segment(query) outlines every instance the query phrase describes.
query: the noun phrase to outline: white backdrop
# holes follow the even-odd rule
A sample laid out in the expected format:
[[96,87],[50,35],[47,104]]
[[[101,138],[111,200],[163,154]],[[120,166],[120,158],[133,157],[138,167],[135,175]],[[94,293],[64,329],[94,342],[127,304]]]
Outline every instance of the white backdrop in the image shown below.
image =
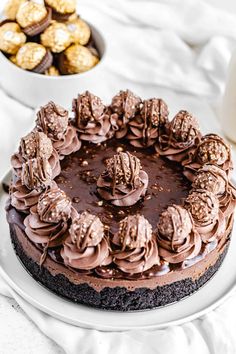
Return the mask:
[[[79,11],[84,18],[95,24],[102,30],[108,41],[110,58],[99,92],[93,92],[104,98],[106,102],[120,89],[130,88],[143,97],[159,96],[164,98],[169,105],[172,115],[180,109],[187,109],[198,117],[204,132],[220,132],[220,127],[215,112],[224,87],[225,77],[230,56],[236,45],[236,16],[222,12],[197,0],[121,0],[112,2],[108,0],[79,0],[78,5]],[[205,317],[187,324],[152,333],[144,332],[125,334],[108,334],[69,327],[44,315],[30,306],[7,288],[3,282],[0,285],[0,293],[16,298],[21,307],[11,298],[0,295],[0,354],[18,353],[59,353],[64,352],[40,332],[30,318],[34,320],[42,331],[63,346],[68,353],[94,354],[123,353],[151,353],[179,354],[199,353],[208,354],[232,354],[236,352],[236,339],[234,333],[236,325],[236,297],[232,298],[228,303]],[[2,133],[0,141],[0,177],[8,170],[10,154],[15,150],[20,137],[30,130],[34,120],[32,110],[21,105],[9,97],[1,89],[0,94],[0,129]],[[223,2],[217,1],[221,7]],[[66,333],[63,339],[61,333]],[[231,7],[235,5],[232,0]],[[0,6],[4,5],[2,0]]]

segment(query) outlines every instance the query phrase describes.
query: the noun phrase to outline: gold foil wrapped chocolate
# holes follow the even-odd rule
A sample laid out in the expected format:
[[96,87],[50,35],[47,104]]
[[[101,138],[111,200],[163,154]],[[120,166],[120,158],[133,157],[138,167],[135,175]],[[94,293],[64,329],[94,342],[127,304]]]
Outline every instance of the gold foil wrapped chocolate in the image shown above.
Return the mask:
[[96,65],[99,61],[98,57],[94,56],[90,51],[89,49],[85,47],[78,44],[74,44],[65,50],[65,51],[61,56],[59,61],[60,71],[64,74],[72,74],[81,73],[89,70]]
[[54,66],[50,66],[44,73],[45,75],[50,76],[59,76],[60,74],[58,69]]
[[36,68],[42,61],[46,55],[47,53],[46,48],[43,46],[39,44],[31,42],[27,42],[29,43],[24,44],[19,50],[16,56],[16,61],[17,65],[23,69],[28,70],[32,70]]
[[16,59],[16,55],[11,55],[9,58],[9,59],[13,64],[17,65]]
[[4,10],[4,14],[6,18],[10,20],[14,20],[16,19],[16,15],[18,10],[20,6],[21,5],[27,1],[28,0],[8,0],[5,6]]
[[67,27],[71,34],[72,42],[75,43],[83,45],[86,45],[89,41],[91,34],[91,32],[90,28],[86,22],[79,18],[77,18],[77,19],[73,21],[69,21],[67,24]]
[[26,1],[28,2],[23,3],[19,8],[16,15],[16,19],[19,24],[22,28],[25,28],[34,24],[36,24],[40,22],[47,17],[47,11],[46,7],[42,4],[39,4],[32,1]]
[[65,24],[56,22],[53,22],[41,35],[40,37],[42,45],[43,45],[51,50],[51,51],[55,53],[59,53],[65,50],[71,43],[71,35]]
[[49,6],[56,12],[62,14],[70,14],[75,12],[76,10],[76,0],[45,0],[45,4]]
[[5,22],[0,28],[0,50],[1,50],[8,54],[16,54],[20,47],[26,42],[26,38],[25,34],[21,31],[20,27],[17,23],[11,22]]

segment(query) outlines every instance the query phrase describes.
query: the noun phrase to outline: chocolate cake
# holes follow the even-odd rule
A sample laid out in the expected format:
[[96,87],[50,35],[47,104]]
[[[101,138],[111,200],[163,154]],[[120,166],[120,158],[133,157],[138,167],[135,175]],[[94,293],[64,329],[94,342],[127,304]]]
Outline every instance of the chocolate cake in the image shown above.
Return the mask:
[[222,262],[229,246],[236,200],[236,191],[230,180],[232,165],[230,146],[215,133],[202,136],[197,120],[191,113],[182,110],[170,121],[167,104],[161,99],[154,98],[143,100],[128,90],[121,91],[114,97],[110,105],[105,105],[100,98],[88,92],[79,95],[72,103],[73,115],[70,119],[68,111],[51,101],[37,112],[35,129],[21,139],[18,152],[11,159],[13,169],[9,200],[6,208],[11,238],[16,254],[34,279],[55,293],[75,302],[103,309],[123,311],[150,309],[176,302],[196,291],[212,277]]

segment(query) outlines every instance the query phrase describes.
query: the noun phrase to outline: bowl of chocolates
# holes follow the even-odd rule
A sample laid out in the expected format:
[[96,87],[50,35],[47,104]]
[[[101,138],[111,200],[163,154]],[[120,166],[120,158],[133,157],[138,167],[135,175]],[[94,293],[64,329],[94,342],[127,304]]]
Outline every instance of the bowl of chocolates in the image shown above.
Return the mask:
[[76,0],[45,0],[40,2],[31,0],[8,0],[0,24],[0,83],[7,93],[30,107],[37,107],[49,99],[57,101],[68,107],[71,96],[82,90],[93,89],[102,80],[106,46],[104,38],[100,31],[77,14]]

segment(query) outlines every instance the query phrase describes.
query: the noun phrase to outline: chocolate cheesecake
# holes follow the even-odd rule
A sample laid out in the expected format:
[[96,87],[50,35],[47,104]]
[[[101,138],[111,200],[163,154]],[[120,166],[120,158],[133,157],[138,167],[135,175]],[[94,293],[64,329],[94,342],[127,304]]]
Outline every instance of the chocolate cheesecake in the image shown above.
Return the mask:
[[230,243],[236,199],[236,191],[230,180],[232,161],[230,147],[222,138],[214,134],[202,136],[197,120],[191,113],[182,110],[170,121],[167,104],[161,99],[156,98],[143,100],[128,90],[114,96],[110,105],[105,105],[100,98],[88,92],[79,95],[72,103],[73,116],[69,118],[69,112],[51,101],[38,111],[34,130],[21,139],[18,152],[13,155],[11,160],[13,169],[9,200],[6,208],[11,238],[16,253],[27,270],[36,280],[58,295],[75,302],[107,310],[128,311],[154,308],[176,302],[195,292],[213,276],[223,261]]

